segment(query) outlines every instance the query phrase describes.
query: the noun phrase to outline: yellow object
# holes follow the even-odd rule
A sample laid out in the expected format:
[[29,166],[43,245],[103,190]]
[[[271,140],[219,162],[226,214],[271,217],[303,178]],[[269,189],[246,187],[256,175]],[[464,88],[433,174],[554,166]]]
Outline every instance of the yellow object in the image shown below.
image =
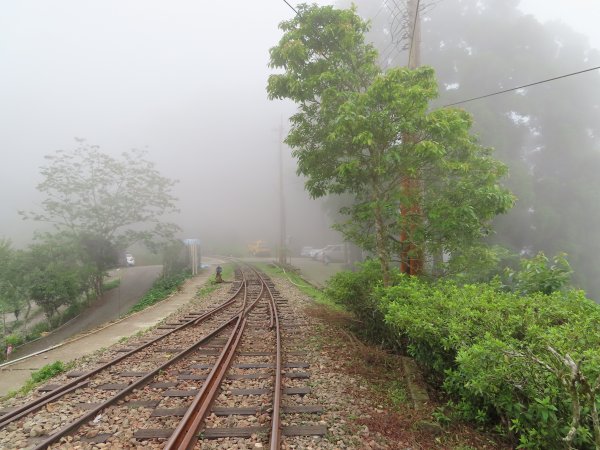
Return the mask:
[[251,256],[271,256],[271,252],[270,248],[265,245],[264,241],[260,240],[258,240],[250,244],[248,244],[248,250]]

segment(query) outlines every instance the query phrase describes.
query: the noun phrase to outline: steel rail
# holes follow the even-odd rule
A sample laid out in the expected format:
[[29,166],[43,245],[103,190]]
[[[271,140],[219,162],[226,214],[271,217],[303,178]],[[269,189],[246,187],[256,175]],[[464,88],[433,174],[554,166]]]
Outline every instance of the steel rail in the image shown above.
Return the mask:
[[209,411],[219,387],[232,360],[243,334],[246,324],[246,319],[242,311],[239,315],[234,329],[225,347],[203,385],[200,391],[196,396],[182,419],[165,445],[164,450],[183,449],[192,449],[198,439],[197,432]]
[[59,440],[70,432],[79,427],[103,410],[116,402],[135,389],[142,387],[151,381],[154,376],[160,372],[195,350],[199,346],[211,339],[237,320],[239,316],[234,316],[219,327],[192,344],[192,345],[182,351],[175,356],[122,390],[112,397],[69,424],[59,430],[33,448],[33,450],[42,450]]
[[164,338],[193,324],[196,325],[212,316],[228,306],[235,302],[235,298],[239,293],[244,283],[241,283],[237,291],[231,296],[229,300],[207,312],[199,317],[191,319],[171,330],[134,349],[119,356],[84,374],[61,386],[14,410],[7,413],[0,418],[0,429],[13,422],[27,415],[37,411],[47,404],[85,385],[87,380],[107,368],[138,352]]
[[274,298],[273,293],[267,283],[263,280],[269,294],[269,303],[272,308],[272,315],[270,328],[274,328],[276,336],[275,375],[273,402],[273,408],[271,422],[270,450],[279,450],[281,445],[281,415],[282,383],[282,365],[281,338],[279,318],[276,302]]
[[167,450],[190,450],[194,447],[198,439],[198,433],[207,415],[234,356],[244,331],[247,321],[246,317],[262,297],[265,290],[266,284],[260,275],[261,289],[256,299],[240,313],[238,321],[227,343],[204,383],[200,391],[196,396],[163,448]]

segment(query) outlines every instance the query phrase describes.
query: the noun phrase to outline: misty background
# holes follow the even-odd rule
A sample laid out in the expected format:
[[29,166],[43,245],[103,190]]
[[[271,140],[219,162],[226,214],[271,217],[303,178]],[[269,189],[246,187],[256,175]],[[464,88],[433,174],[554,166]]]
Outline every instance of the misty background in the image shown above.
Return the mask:
[[[128,1],[23,0],[18,2],[3,2],[0,17],[0,180],[0,237],[9,238],[18,246],[26,245],[40,224],[21,220],[17,210],[36,210],[41,198],[36,189],[45,155],[77,147],[74,137],[81,137],[113,156],[132,148],[144,149],[163,175],[180,181],[173,191],[179,199],[180,215],[170,218],[182,227],[181,237],[201,238],[205,248],[223,251],[261,238],[274,248],[278,238],[278,178],[279,126],[287,133],[287,117],[295,110],[291,103],[266,100],[269,50],[282,36],[277,24],[295,14],[283,1],[246,2]],[[495,240],[516,252],[566,251],[576,273],[576,283],[600,299],[600,277],[596,276],[600,255],[600,145],[600,76],[597,71],[520,91],[460,105],[475,115],[475,129],[484,145],[496,147],[496,157],[509,165],[511,174],[506,183],[520,199],[514,210],[498,220]],[[600,65],[599,2],[592,0],[435,0],[422,19],[422,63],[436,68],[441,96],[436,106]],[[340,242],[340,237],[329,228],[332,221],[323,203],[309,199],[295,173],[295,163],[284,146],[284,165],[287,229],[294,248]],[[383,66],[406,65],[407,57],[394,25],[402,12],[402,1],[356,0],[359,14],[373,20],[370,37],[381,53]]]
[[[283,1],[258,5],[237,1],[217,4],[187,1],[27,1],[3,3],[0,23],[0,146],[2,150],[0,208],[0,237],[10,238],[15,245],[25,245],[41,224],[22,220],[17,210],[35,210],[41,199],[35,187],[41,180],[38,168],[45,164],[44,156],[60,149],[70,150],[76,147],[75,137],[81,137],[113,156],[132,148],[144,149],[163,175],[179,181],[174,190],[182,213],[170,219],[182,226],[182,237],[200,238],[206,247],[246,245],[248,241],[263,239],[273,246],[278,240],[278,173],[279,127],[283,125],[287,134],[287,118],[295,107],[290,103],[268,101],[265,88],[268,75],[268,50],[279,39],[278,23],[294,14]],[[331,229],[319,202],[311,201],[303,190],[303,181],[295,176],[295,164],[285,147],[284,169],[289,234],[296,245],[337,243],[340,238]]]

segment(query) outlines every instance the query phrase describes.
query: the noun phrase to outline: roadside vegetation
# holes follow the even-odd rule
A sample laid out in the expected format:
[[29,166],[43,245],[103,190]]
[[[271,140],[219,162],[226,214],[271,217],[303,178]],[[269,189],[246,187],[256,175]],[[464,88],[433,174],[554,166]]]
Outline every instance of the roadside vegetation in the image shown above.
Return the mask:
[[393,284],[384,287],[379,264],[374,261],[366,262],[357,273],[344,272],[333,276],[325,293],[352,312],[360,322],[353,330],[365,339],[397,352],[412,356],[425,371],[431,384],[443,392],[448,406],[435,416],[441,424],[457,420],[466,420],[495,431],[520,448],[598,448],[600,444],[600,424],[596,407],[600,401],[600,337],[597,332],[600,321],[600,306],[585,297],[585,292],[568,288],[565,266],[553,264],[542,255],[524,261],[519,270],[486,282],[464,284],[453,278],[434,280],[408,276],[393,270]]
[[15,391],[12,391],[2,398],[6,400],[6,399],[19,395],[24,395],[28,393],[36,387],[48,380],[56,376],[69,370],[74,366],[74,362],[65,364],[61,361],[56,361],[42,367],[38,370],[31,373],[30,377],[20,389]]
[[191,275],[191,271],[186,271],[168,276],[164,276],[157,279],[150,290],[130,309],[129,314],[140,311],[161,301],[167,298],[172,294],[177,291],[180,287]]
[[[37,187],[44,197],[39,211],[19,211],[24,219],[52,223],[55,231],[37,234],[27,249],[14,249],[9,241],[0,239],[0,313],[2,320],[0,340],[0,359],[5,359],[8,345],[13,347],[35,339],[73,318],[107,290],[119,286],[120,280],[105,282],[109,270],[122,264],[125,250],[135,244],[142,244],[163,260],[164,268],[163,279],[152,294],[144,298],[144,302],[153,303],[173,286],[175,273],[181,273],[186,257],[183,244],[173,239],[178,226],[161,220],[162,215],[175,211],[175,198],[170,194],[175,182],[163,177],[141,151],[124,152],[119,159],[103,153],[98,147],[78,138],[76,149],[69,151],[59,151],[46,157],[47,165],[41,168],[42,181]],[[46,320],[39,320],[40,310]],[[35,314],[36,324],[30,325]]]
[[326,305],[335,309],[339,309],[339,305],[334,303],[319,289],[309,283],[300,276],[293,267],[283,267],[276,264],[258,263],[257,266],[268,275],[273,276],[273,275],[286,278],[299,289],[299,290],[308,295],[318,303]]

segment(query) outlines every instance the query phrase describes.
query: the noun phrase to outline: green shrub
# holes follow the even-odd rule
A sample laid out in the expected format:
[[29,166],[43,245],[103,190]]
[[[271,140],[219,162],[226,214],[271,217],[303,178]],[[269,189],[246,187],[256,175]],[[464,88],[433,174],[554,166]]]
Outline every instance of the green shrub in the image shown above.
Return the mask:
[[103,283],[103,291],[106,292],[110,290],[114,289],[120,286],[121,280],[120,278],[117,278],[110,281],[107,281]]
[[[429,370],[453,399],[455,409],[461,417],[483,424],[500,424],[508,435],[513,434],[519,439],[519,448],[566,448],[565,438],[573,425],[575,431],[570,435],[571,445],[580,448],[594,448],[592,435],[594,426],[590,412],[599,399],[591,388],[600,375],[600,307],[587,299],[581,291],[553,292],[550,296],[540,293],[524,296],[499,291],[496,286],[483,284],[458,286],[450,282],[426,283],[414,277],[380,292],[379,303],[387,323],[406,344],[407,351]],[[582,420],[574,420],[574,404],[581,405]],[[591,380],[586,386],[582,379]]]
[[514,283],[514,290],[523,294],[528,294],[539,292],[546,294],[565,289],[569,283],[572,271],[564,253],[560,253],[550,260],[545,256],[543,252],[539,252],[535,257],[527,259],[520,260],[520,270],[515,272],[508,270],[508,274]]
[[600,400],[600,306],[586,298],[582,291],[563,291],[568,268],[558,260],[551,264],[540,257],[523,266],[517,280],[519,289],[508,293],[500,282],[460,285],[449,280],[431,282],[394,273],[393,286],[383,289],[378,265],[372,261],[364,264],[358,273],[341,273],[333,277],[326,290],[328,296],[354,313],[361,322],[363,335],[371,339],[398,347],[415,358],[426,371],[431,381],[447,393],[453,416],[497,429],[513,439],[518,448],[552,449],[575,448],[585,449],[600,448],[600,421],[596,413]]
[[4,339],[7,345],[17,346],[22,344],[24,341],[23,337],[19,334],[11,334],[6,336],[5,335]]
[[9,393],[7,397],[11,397],[19,393],[21,394],[25,394],[32,390],[36,386],[53,377],[68,370],[73,367],[74,363],[69,363],[65,364],[61,361],[56,361],[42,367],[38,370],[32,373],[30,377],[19,391]]
[[151,289],[130,309],[129,313],[140,311],[166,298],[183,284],[185,280],[191,276],[190,270],[182,272],[173,275],[162,277],[156,280]]
[[[371,260],[358,265],[359,269],[357,272],[339,272],[330,278],[325,289],[325,295],[334,302],[341,305],[354,314],[361,324],[357,332],[370,341],[379,343],[383,342],[391,346],[397,346],[396,342],[384,320],[384,314],[380,307],[377,292],[382,287],[381,265],[376,261]],[[392,270],[391,274],[394,282],[398,283],[403,278],[397,271]]]
[[55,361],[54,363],[48,364],[36,371],[31,374],[31,380],[36,384],[47,380],[65,371],[65,364],[61,361]]
[[50,324],[47,320],[36,324],[29,330],[26,336],[26,341],[28,342],[37,339],[41,337],[42,333],[48,332],[50,329]]

